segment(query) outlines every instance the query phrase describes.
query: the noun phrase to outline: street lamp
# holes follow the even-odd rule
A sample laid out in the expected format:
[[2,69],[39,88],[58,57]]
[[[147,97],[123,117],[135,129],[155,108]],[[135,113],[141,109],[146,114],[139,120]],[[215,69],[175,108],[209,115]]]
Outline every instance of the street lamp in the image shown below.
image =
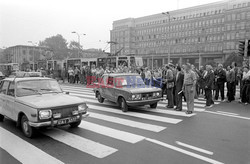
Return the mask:
[[[168,16],[168,25],[169,27],[168,34],[169,38],[168,36],[169,43],[169,47],[168,56],[168,63],[170,63],[170,28],[171,22],[171,17],[169,12],[162,12],[162,14]],[[174,16],[172,19],[174,20],[175,18]]]
[[[35,48],[33,48],[33,71],[35,71]],[[28,41],[28,43],[30,43],[34,46],[35,46],[37,45],[32,42],[33,41]]]
[[[78,57],[80,57],[80,45],[81,47],[80,42],[80,35],[82,34],[80,34],[75,31],[71,32],[74,33],[78,36],[78,42],[79,46],[78,51]],[[85,35],[87,34],[83,34],[81,35]]]

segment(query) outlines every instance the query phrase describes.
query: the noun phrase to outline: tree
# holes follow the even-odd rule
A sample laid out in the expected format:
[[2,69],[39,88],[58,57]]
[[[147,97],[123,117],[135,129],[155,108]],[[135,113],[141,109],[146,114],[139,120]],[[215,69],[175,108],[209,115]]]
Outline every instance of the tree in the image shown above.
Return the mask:
[[67,48],[68,43],[67,43],[66,39],[64,39],[62,35],[58,34],[55,36],[54,36],[47,38],[43,41],[41,41],[39,42],[39,46],[43,46],[48,47],[52,50],[54,54],[53,59],[64,59],[68,56],[69,52],[68,47]]
[[243,58],[243,57],[238,55],[234,53],[233,53],[229,55],[227,59],[226,57],[225,63],[224,61],[223,65],[225,69],[226,67],[231,65],[233,63],[231,62],[236,62],[237,66],[242,66]]
[[80,55],[81,55],[83,50],[81,45],[79,45],[79,43],[75,41],[71,41],[69,45],[70,54],[72,54],[69,56],[74,57],[80,57]]

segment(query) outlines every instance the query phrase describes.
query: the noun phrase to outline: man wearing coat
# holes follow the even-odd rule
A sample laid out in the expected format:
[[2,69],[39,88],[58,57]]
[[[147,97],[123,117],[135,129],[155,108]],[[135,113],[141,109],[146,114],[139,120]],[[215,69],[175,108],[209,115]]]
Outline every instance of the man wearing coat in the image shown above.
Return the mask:
[[175,94],[176,106],[175,110],[178,111],[182,111],[182,101],[183,91],[182,91],[184,79],[184,75],[182,71],[180,66],[177,66],[177,71],[175,85],[176,89],[175,87]]
[[221,96],[221,101],[224,101],[224,91],[226,79],[226,71],[223,70],[223,66],[224,65],[220,64],[219,63],[218,68],[215,72],[215,86],[216,84],[215,88],[216,88],[215,100],[218,100],[219,95],[219,91]]
[[206,68],[206,72],[204,76],[205,86],[205,91],[206,103],[206,107],[212,107],[212,106],[214,103],[212,99],[212,91],[214,79],[214,73],[212,69],[213,69],[211,65],[207,65]]
[[174,107],[173,94],[174,80],[174,76],[172,71],[169,66],[168,64],[166,67],[166,75],[164,80],[166,84],[166,89],[168,104],[166,107],[168,108],[172,108]]

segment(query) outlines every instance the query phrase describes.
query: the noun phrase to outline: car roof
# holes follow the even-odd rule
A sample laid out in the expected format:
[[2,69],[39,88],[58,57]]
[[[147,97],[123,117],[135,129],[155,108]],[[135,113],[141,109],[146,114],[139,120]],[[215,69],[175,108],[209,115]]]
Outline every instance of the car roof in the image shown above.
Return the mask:
[[115,77],[118,76],[137,76],[140,74],[136,73],[108,73],[110,74],[106,73],[103,75]]
[[23,78],[17,77],[15,78],[13,77],[9,78],[6,78],[2,81],[14,81],[15,79],[16,82],[23,81],[38,80],[48,80],[52,78],[42,77],[21,77]]

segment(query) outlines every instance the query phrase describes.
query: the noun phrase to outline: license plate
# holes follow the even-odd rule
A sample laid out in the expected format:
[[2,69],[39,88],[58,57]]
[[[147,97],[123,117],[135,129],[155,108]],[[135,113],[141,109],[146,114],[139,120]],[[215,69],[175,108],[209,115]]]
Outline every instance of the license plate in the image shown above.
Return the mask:
[[58,120],[58,124],[57,122],[58,125],[67,124],[73,122],[75,122],[77,119],[77,117],[69,117],[71,118],[62,119]]

